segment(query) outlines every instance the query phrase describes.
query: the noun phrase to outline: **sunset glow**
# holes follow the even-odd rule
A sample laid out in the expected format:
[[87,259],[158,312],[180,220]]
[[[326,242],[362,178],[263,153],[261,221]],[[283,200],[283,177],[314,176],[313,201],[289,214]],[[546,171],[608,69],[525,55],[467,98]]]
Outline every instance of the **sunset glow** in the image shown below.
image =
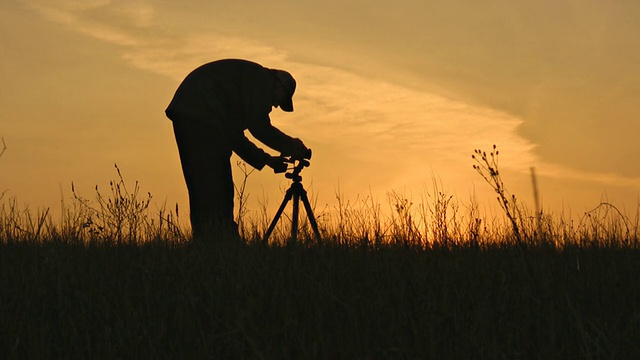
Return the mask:
[[[70,196],[70,183],[89,198],[95,185],[104,186],[115,176],[113,164],[117,163],[127,181],[139,181],[143,190],[151,192],[156,202],[177,203],[186,208],[186,192],[170,122],[163,112],[181,79],[198,65],[221,58],[242,58],[291,72],[298,82],[294,114],[274,109],[271,121],[285,132],[304,140],[313,150],[312,166],[303,173],[305,183],[321,208],[333,206],[337,192],[351,199],[363,193],[385,202],[387,191],[399,191],[418,200],[436,178],[446,191],[466,201],[473,192],[482,201],[493,202],[493,194],[472,169],[472,151],[499,145],[504,180],[511,191],[527,202],[532,202],[530,169],[535,167],[544,206],[554,212],[569,208],[579,214],[605,200],[635,212],[640,192],[639,142],[640,66],[640,2],[517,1],[476,3],[407,1],[391,5],[386,1],[356,2],[322,1],[238,2],[160,1],[10,0],[0,4],[0,55],[3,59],[0,130],[8,149],[0,159],[0,192],[32,207],[55,207]],[[267,198],[270,208],[279,202],[288,180],[266,169],[249,177],[250,207]]]

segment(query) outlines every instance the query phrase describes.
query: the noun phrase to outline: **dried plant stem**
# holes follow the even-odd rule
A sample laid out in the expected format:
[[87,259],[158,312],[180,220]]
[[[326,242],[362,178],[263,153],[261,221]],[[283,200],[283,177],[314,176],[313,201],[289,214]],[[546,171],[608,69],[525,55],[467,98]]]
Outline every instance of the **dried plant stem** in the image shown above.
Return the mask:
[[514,235],[518,244],[523,245],[523,240],[516,215],[518,211],[516,201],[515,195],[509,196],[506,190],[498,168],[498,158],[499,152],[495,144],[488,157],[486,152],[478,149],[472,157],[478,163],[472,166],[498,194],[497,200],[504,211],[511,224]]
[[0,157],[2,156],[7,149],[6,142],[5,144],[4,138],[0,138],[2,141],[2,150],[0,152]]

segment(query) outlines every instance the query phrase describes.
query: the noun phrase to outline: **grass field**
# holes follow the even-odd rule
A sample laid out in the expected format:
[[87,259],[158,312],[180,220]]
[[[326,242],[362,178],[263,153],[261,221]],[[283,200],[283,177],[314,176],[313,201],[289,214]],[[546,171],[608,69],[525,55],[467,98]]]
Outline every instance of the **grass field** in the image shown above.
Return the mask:
[[379,206],[366,199],[350,204],[342,203],[332,217],[321,216],[322,243],[311,240],[306,223],[299,243],[286,242],[286,221],[268,247],[258,241],[265,224],[244,218],[246,244],[215,241],[208,245],[190,244],[173,211],[149,212],[149,198],[139,194],[138,184],[128,190],[122,177],[112,183],[109,195],[98,193],[91,202],[76,195],[59,219],[54,220],[47,210],[28,211],[9,198],[0,205],[0,359],[52,358],[270,358],[301,358],[564,359],[640,359],[640,250],[638,246],[638,221],[629,219],[610,204],[601,204],[576,224],[535,211],[528,211],[506,192],[490,156],[479,154],[478,170],[496,190],[505,214],[504,219],[483,219],[472,205],[462,214],[451,197],[434,190],[431,205],[415,206],[397,194],[389,197],[395,211],[391,216],[380,215]]

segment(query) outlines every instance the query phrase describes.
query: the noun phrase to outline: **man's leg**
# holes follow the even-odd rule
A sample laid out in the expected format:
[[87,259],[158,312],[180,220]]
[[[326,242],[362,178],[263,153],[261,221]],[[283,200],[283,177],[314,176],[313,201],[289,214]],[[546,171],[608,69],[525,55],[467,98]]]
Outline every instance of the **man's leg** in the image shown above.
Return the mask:
[[194,238],[199,241],[214,241],[229,237],[238,237],[237,226],[233,220],[233,205],[234,189],[230,163],[231,149],[224,139],[220,139],[220,135],[213,125],[197,121],[186,120],[182,121],[174,121],[174,130],[179,151],[183,172],[189,193],[190,209],[190,214]]

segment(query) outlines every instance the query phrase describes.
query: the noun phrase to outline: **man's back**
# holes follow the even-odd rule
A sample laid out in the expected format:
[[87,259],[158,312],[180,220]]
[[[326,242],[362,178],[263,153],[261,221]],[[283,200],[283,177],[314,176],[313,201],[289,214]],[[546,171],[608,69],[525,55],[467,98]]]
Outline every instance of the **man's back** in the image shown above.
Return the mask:
[[256,63],[244,60],[232,59],[226,59],[213,62],[203,65],[194,70],[186,77],[178,88],[166,111],[167,116],[174,121],[179,118],[203,121],[223,121],[226,127],[235,130],[244,130],[251,126],[266,120],[272,108],[272,75],[270,70]]

